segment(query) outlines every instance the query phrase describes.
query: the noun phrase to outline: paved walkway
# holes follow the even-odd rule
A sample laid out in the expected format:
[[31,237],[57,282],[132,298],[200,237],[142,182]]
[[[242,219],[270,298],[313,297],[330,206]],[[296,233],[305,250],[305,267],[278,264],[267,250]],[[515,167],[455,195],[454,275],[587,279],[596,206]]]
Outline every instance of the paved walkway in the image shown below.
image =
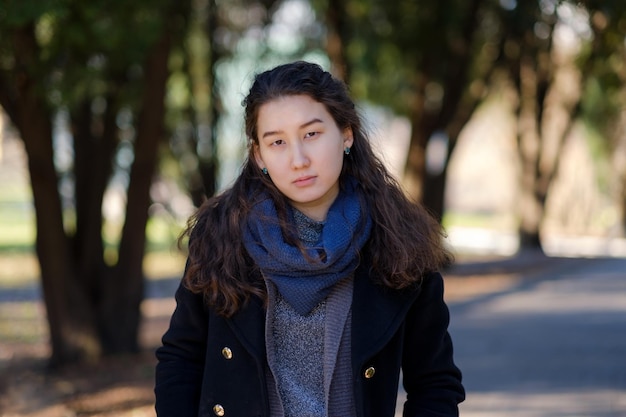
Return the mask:
[[450,303],[452,318],[451,331],[455,344],[457,362],[464,373],[464,382],[467,392],[467,400],[461,406],[461,417],[626,417],[626,259],[562,259],[544,268],[530,272],[513,287],[500,292],[481,295],[466,300]]

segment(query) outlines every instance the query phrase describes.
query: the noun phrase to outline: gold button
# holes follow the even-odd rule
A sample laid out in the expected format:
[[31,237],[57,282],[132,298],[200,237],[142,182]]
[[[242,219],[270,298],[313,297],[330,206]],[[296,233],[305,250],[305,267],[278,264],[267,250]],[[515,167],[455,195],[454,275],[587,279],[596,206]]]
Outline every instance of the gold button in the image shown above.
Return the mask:
[[214,413],[218,416],[221,417],[225,415],[225,410],[223,406],[219,404],[216,404],[213,408]]
[[370,367],[365,370],[364,375],[366,379],[370,379],[374,376],[375,372],[375,368],[374,367]]
[[233,355],[232,351],[230,348],[226,347],[224,347],[221,352],[222,352],[223,357],[229,360],[232,359]]

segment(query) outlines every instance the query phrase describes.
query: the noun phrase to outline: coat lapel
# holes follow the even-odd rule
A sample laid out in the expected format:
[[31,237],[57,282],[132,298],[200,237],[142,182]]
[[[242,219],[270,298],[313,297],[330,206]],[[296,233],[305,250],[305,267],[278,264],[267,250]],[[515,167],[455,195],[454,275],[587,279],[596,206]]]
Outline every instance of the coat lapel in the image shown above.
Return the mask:
[[263,301],[257,297],[252,297],[245,306],[229,319],[227,319],[228,324],[235,335],[242,344],[251,355],[259,360],[265,357],[265,309],[263,305]]
[[373,285],[369,265],[362,265],[355,271],[354,290],[352,309],[352,351],[353,363],[362,363],[384,347],[389,340],[396,332],[403,321],[405,315],[420,292],[419,288],[410,290],[393,290],[378,284]]

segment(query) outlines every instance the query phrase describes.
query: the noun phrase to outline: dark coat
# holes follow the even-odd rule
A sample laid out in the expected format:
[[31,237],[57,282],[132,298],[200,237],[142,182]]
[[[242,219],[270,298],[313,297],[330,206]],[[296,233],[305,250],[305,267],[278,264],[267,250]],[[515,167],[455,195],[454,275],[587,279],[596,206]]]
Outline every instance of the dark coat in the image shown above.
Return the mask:
[[[352,367],[356,408],[358,417],[394,417],[399,377],[402,368],[404,387],[408,395],[404,408],[404,417],[458,417],[458,404],[465,398],[460,372],[453,362],[452,342],[448,333],[449,313],[443,299],[443,280],[439,273],[427,275],[418,289],[395,291],[371,283],[365,267],[360,267],[355,273],[352,312]],[[170,327],[163,337],[163,346],[157,350],[158,365],[156,371],[156,410],[159,417],[213,416],[240,417],[269,416],[269,404],[265,373],[267,369],[265,349],[265,312],[262,302],[255,298],[230,319],[219,316],[204,306],[201,296],[195,295],[181,286],[176,293],[177,307],[171,319]]]

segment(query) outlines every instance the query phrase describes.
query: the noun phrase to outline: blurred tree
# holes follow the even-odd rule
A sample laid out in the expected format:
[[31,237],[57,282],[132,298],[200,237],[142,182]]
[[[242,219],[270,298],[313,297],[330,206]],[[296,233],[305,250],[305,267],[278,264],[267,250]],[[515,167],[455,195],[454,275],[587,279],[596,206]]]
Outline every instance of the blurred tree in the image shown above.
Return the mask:
[[192,4],[192,11],[189,22],[189,32],[185,43],[173,53],[179,58],[172,60],[179,65],[173,65],[173,79],[170,85],[172,91],[182,91],[169,101],[168,124],[173,133],[171,148],[177,160],[188,191],[195,206],[199,206],[207,197],[214,194],[217,186],[219,163],[217,156],[216,131],[219,120],[220,102],[214,75],[215,65],[220,57],[220,51],[215,46],[217,36],[213,33],[218,31],[218,15],[216,2],[209,0],[194,0]]
[[[345,75],[357,97],[390,107],[409,118],[411,123],[411,138],[403,182],[408,192],[414,199],[420,200],[440,221],[443,213],[445,183],[449,158],[453,151],[459,134],[483,96],[486,83],[493,68],[492,45],[486,44],[484,38],[491,22],[482,19],[481,6],[484,0],[461,1],[457,0],[408,0],[393,2],[377,0],[343,0],[337,4],[328,2],[328,49],[334,68],[345,68],[349,73]],[[345,13],[346,19],[335,18]]]
[[183,92],[170,102],[168,108],[168,124],[173,134],[171,146],[174,155],[179,162],[180,168],[194,205],[198,206],[209,196],[213,195],[218,187],[219,177],[219,130],[222,117],[226,111],[223,102],[223,80],[219,73],[220,64],[237,59],[241,43],[248,37],[260,37],[266,27],[270,22],[272,14],[282,1],[278,0],[239,0],[227,2],[212,0],[193,0],[188,36],[182,48],[176,51],[176,63],[173,67],[174,75],[171,87]]
[[626,236],[626,74],[626,8],[621,0],[587,0],[582,2],[589,11],[590,27],[593,33],[593,41],[582,51],[590,75],[587,81],[582,106],[584,120],[608,138],[606,148],[613,156],[613,171],[610,180],[621,209],[621,234]]
[[[611,66],[612,85],[624,85],[617,77],[623,69],[623,56],[618,55],[624,44],[622,15],[625,9],[620,0],[583,2],[551,0],[520,1],[512,0],[434,1],[430,0],[385,2],[378,0],[343,0],[337,3],[314,2],[318,9],[326,7],[328,53],[334,68],[345,69],[354,95],[392,108],[411,119],[412,133],[404,180],[407,191],[422,202],[438,217],[442,216],[447,164],[460,132],[488,90],[502,88],[502,76],[510,82],[517,97],[515,108],[519,154],[522,165],[519,212],[519,233],[522,248],[540,248],[540,231],[547,193],[558,168],[559,155],[565,141],[581,114],[581,99],[587,81],[603,67]],[[601,31],[597,22],[610,21],[611,25]],[[587,54],[580,54],[580,47],[589,44]],[[610,88],[605,74],[601,85]],[[604,113],[602,119],[605,124],[608,116]],[[581,5],[589,7],[588,13]]]
[[[136,351],[143,286],[142,262],[146,240],[145,231],[150,201],[149,192],[157,160],[157,153],[163,138],[164,100],[170,50],[183,32],[189,5],[185,2],[167,0],[126,2],[58,0],[54,1],[6,1],[0,11],[0,103],[19,132],[27,151],[37,226],[36,247],[50,331],[52,365],[97,359],[100,355]],[[125,218],[116,254],[106,250],[103,240],[102,202],[112,177],[126,188]],[[60,134],[53,135],[53,120],[61,121],[64,114],[71,131],[71,152],[65,156],[60,149]],[[73,184],[73,192],[64,191]]]
[[331,64],[331,73],[349,85],[350,81],[349,76],[351,72],[347,56],[346,45],[350,40],[350,20],[352,17],[348,7],[352,0],[318,1],[313,0],[312,2],[315,9],[323,11],[326,28],[325,45],[325,50]]
[[[564,144],[576,122],[581,117],[583,93],[587,83],[597,71],[599,63],[613,55],[613,45],[607,44],[606,30],[589,18],[596,12],[582,7],[579,2],[543,0],[530,2],[500,2],[501,35],[502,41],[498,62],[507,72],[518,98],[516,109],[518,148],[522,167],[519,209],[519,232],[521,248],[541,248],[540,232],[545,210],[545,204],[551,183],[558,169],[559,157]],[[622,9],[616,2],[602,2],[602,10],[610,10],[613,14]],[[580,53],[584,45],[588,45],[588,53]],[[594,7],[590,1],[587,7]],[[609,38],[617,33],[611,32]],[[604,122],[608,119],[605,113]]]
[[[520,219],[519,232],[521,248],[541,248],[539,233],[549,186],[557,171],[558,158],[566,136],[573,125],[574,120],[573,113],[580,97],[580,80],[576,78],[568,80],[569,91],[564,91],[556,85],[559,66],[555,59],[556,50],[553,35],[558,19],[556,12],[556,1],[542,10],[538,1],[514,2],[515,4],[500,9],[502,42],[499,56],[500,62],[506,70],[517,95],[517,105],[515,111],[517,119],[517,140],[522,169],[518,212]],[[560,122],[550,117],[558,114],[558,106],[563,106],[562,118]]]

